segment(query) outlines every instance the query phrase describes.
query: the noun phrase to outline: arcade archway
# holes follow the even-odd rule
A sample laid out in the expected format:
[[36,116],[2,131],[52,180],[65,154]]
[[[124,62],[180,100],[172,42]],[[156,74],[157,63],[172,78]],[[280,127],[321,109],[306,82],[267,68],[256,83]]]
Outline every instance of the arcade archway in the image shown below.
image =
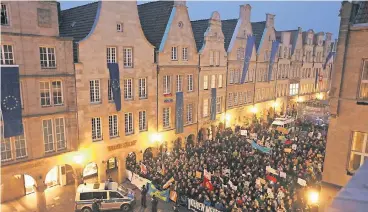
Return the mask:
[[182,139],[183,138],[179,137],[174,141],[174,149],[173,147],[174,151],[178,151],[182,146]]
[[118,182],[118,166],[117,159],[116,157],[113,157],[109,158],[106,162],[106,174],[108,178],[111,178],[114,182]]
[[153,158],[153,151],[151,147],[150,147],[146,149],[143,154],[143,160],[149,160]]
[[125,160],[126,165],[126,169],[132,171],[134,171],[136,164],[136,154],[134,152],[130,152],[126,158],[126,162]]
[[187,142],[186,145],[189,145],[194,146],[194,142],[195,136],[194,134],[190,134],[187,138]]
[[31,176],[26,174],[23,175],[24,181],[25,195],[31,194],[36,192],[36,183],[35,179]]

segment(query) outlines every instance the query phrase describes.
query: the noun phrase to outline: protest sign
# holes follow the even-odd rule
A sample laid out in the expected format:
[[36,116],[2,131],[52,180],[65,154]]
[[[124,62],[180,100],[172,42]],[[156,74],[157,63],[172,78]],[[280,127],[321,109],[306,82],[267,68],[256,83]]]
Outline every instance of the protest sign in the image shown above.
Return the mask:
[[200,179],[202,177],[202,173],[198,171],[196,171],[196,178]]
[[280,170],[280,177],[285,178],[286,178],[286,173],[285,172],[281,172]]
[[290,153],[292,151],[291,148],[284,148],[284,152],[286,153]]
[[271,148],[269,148],[261,146],[254,142],[251,143],[253,144],[251,144],[253,148],[258,150],[264,153],[265,153],[269,154],[271,150]]
[[211,180],[211,173],[209,172],[205,169],[204,170],[204,177],[208,179],[209,180]]
[[131,183],[137,187],[137,188],[141,190],[142,186],[145,185],[147,186],[147,183],[151,183],[151,181],[142,177],[141,178],[138,174],[134,174],[133,172]]
[[275,175],[279,175],[278,174],[277,170],[274,169],[269,166],[266,166],[266,171]]
[[212,207],[208,206],[205,205],[205,204],[198,202],[197,201],[192,199],[188,199],[188,209],[192,211],[199,212],[220,212],[220,211]]
[[169,190],[165,190],[161,191],[156,188],[152,183],[149,183],[149,187],[148,192],[150,195],[151,196],[155,195],[158,198],[166,202],[170,201],[169,200]]
[[297,149],[297,145],[295,144],[293,144],[292,147],[293,150],[296,150]]
[[163,185],[163,189],[166,189],[175,181],[173,177],[172,177]]
[[307,185],[305,180],[304,180],[300,178],[298,178],[297,183],[301,185],[302,186],[306,186]]
[[126,170],[127,179],[130,181],[132,181],[133,174],[134,173],[128,170]]
[[247,130],[241,130],[241,135],[245,135],[243,136],[247,135]]
[[177,200],[177,192],[172,190],[171,192],[170,190],[170,200],[172,200],[174,202],[178,201]]

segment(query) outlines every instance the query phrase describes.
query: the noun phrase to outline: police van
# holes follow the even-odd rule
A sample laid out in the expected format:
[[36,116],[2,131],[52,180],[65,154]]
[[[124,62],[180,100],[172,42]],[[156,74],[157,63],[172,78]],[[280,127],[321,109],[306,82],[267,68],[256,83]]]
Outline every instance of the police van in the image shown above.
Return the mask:
[[290,117],[285,117],[283,118],[277,118],[272,122],[271,127],[272,128],[277,129],[277,127],[279,127],[283,128],[287,130],[287,133],[285,131],[284,134],[288,134],[289,133],[295,131],[295,126],[294,128],[295,123],[295,119],[294,119]]
[[92,204],[95,199],[99,202],[100,207],[100,211],[121,210],[119,211],[125,212],[132,211],[132,209],[135,204],[135,198],[134,191],[123,186],[115,182],[109,182],[105,187],[105,183],[87,183],[79,185],[77,189],[75,200],[75,212],[92,212]]

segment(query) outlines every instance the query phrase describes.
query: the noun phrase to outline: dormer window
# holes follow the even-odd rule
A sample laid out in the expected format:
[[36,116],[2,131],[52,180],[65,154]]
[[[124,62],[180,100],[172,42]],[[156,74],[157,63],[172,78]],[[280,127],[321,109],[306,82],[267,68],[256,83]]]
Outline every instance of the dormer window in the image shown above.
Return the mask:
[[123,32],[123,24],[122,23],[118,23],[117,26],[116,30],[117,28],[117,32]]

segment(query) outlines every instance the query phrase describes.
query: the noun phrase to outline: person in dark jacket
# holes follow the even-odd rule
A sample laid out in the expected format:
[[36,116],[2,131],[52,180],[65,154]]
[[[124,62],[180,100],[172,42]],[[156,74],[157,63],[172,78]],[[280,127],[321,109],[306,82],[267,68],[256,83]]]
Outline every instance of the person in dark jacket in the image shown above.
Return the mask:
[[141,197],[141,206],[145,208],[147,207],[146,204],[146,195],[148,191],[148,190],[145,186],[145,185],[142,186]]
[[98,201],[96,200],[98,199],[94,199],[92,205],[92,211],[95,212],[100,212],[100,205]]
[[155,195],[153,195],[151,203],[152,205],[152,212],[157,212],[158,201]]

